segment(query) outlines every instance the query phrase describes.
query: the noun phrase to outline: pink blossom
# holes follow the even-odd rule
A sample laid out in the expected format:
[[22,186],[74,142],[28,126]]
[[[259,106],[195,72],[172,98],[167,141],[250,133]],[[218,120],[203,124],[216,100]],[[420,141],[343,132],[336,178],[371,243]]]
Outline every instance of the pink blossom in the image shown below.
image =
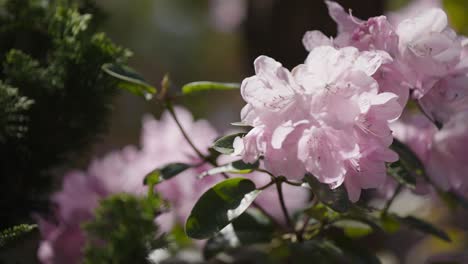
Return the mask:
[[402,64],[397,59],[399,55],[398,44],[398,38],[394,26],[390,24],[385,16],[373,17],[365,21],[357,18],[348,13],[336,2],[326,1],[330,15],[338,25],[338,34],[335,39],[328,38],[319,31],[310,31],[305,33],[303,40],[304,45],[308,51],[312,51],[315,47],[324,46],[344,47],[351,46],[355,47],[362,51],[376,51],[378,50],[387,52],[392,58],[392,63],[387,63],[383,65],[375,73],[373,77],[379,82],[379,91],[384,92],[390,92],[399,96],[398,102],[402,106],[406,105],[409,95],[409,90],[410,86],[406,81],[403,72],[406,66]]
[[438,130],[432,122],[422,115],[418,115],[406,117],[401,121],[392,126],[396,138],[405,143],[416,153],[425,166],[426,172],[432,181],[440,188],[444,190],[452,190],[465,196],[468,189],[468,179],[464,173],[467,168],[468,161],[465,154],[468,141],[468,112],[464,111],[452,116],[442,129]]
[[326,1],[330,15],[338,25],[338,34],[335,39],[328,38],[318,31],[311,31],[306,33],[303,40],[306,49],[310,51],[316,47],[325,45],[337,47],[353,46],[362,51],[382,50],[386,52],[393,58],[393,62],[382,66],[374,77],[378,81],[381,92],[391,92],[399,95],[399,102],[403,107],[408,100],[410,88],[414,98],[421,99],[440,81],[446,78],[465,76],[468,72],[468,61],[466,60],[465,39],[457,35],[453,29],[449,27],[447,16],[443,10],[429,7],[438,5],[433,3],[419,1],[421,8],[418,13],[400,20],[393,19],[391,24],[385,16],[373,17],[365,21],[348,14],[338,3]]
[[388,12],[386,15],[391,24],[397,25],[404,20],[418,16],[422,11],[427,10],[433,8],[442,8],[442,0],[412,0],[408,5],[401,9],[392,12]]
[[447,75],[454,71],[455,67],[460,63],[461,59],[462,47],[461,40],[449,26],[447,16],[443,10],[439,9],[431,9],[422,12],[418,17],[404,20],[397,26],[397,33],[399,37],[399,49],[402,62],[410,67],[407,68],[413,71],[408,71],[407,78],[413,78],[412,82],[415,86],[415,97],[419,98],[425,95],[432,87],[438,79]]
[[433,143],[431,149],[431,155],[427,165],[427,169],[433,181],[445,190],[450,190],[460,191],[462,195],[468,195],[462,192],[467,190],[468,184],[468,178],[465,173],[468,168],[468,158],[466,154],[466,146],[468,146],[468,112],[461,112],[452,117],[440,131],[436,133],[433,139]]
[[388,148],[392,141],[392,137],[388,122],[397,118],[402,110],[394,93],[379,93],[378,83],[371,77],[383,64],[391,62],[390,56],[382,51],[359,52],[356,48],[349,47],[340,49],[327,46],[313,48],[304,65],[297,66],[291,73],[271,58],[261,56],[255,62],[256,75],[245,79],[242,84],[241,93],[247,104],[243,109],[241,117],[243,121],[254,127],[246,136],[236,142],[236,153],[240,153],[246,162],[251,162],[262,155],[266,169],[276,175],[282,175],[294,180],[301,179],[307,171],[333,188],[345,183],[351,200],[356,202],[360,195],[361,189],[375,188],[384,183],[386,177],[385,163],[397,160],[397,155]]

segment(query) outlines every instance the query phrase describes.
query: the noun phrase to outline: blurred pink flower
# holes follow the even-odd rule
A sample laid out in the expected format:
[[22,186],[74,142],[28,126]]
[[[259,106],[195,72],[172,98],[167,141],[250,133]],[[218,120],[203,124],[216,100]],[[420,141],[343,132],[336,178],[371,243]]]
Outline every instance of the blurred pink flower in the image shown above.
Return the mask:
[[210,0],[210,13],[213,26],[217,29],[224,32],[230,32],[236,30],[241,24],[245,18],[247,14],[247,0]]
[[[144,118],[143,125],[141,148],[127,147],[121,151],[112,152],[104,157],[93,161],[86,172],[74,171],[65,175],[62,190],[52,196],[52,201],[57,205],[57,216],[53,221],[39,220],[43,240],[38,251],[39,260],[44,263],[80,263],[85,236],[80,228],[81,224],[92,219],[94,210],[98,205],[100,200],[110,195],[124,192],[137,195],[145,195],[147,190],[143,183],[144,177],[154,169],[172,162],[198,163],[199,159],[183,137],[176,124],[171,118],[168,113],[164,113],[160,122],[148,116]],[[156,190],[172,205],[170,212],[156,221],[161,222],[163,231],[169,231],[176,222],[183,223],[188,215],[194,203],[205,190],[217,180],[216,176],[199,181],[196,178],[203,168],[188,170],[176,177],[159,185]],[[204,120],[194,121],[190,113],[182,108],[177,108],[176,112],[184,128],[189,131],[199,149],[206,153],[208,147],[217,135],[214,129]]]
[[466,148],[468,145],[468,112],[464,111],[452,116],[442,129],[438,130],[432,122],[422,115],[415,115],[406,117],[400,121],[392,125],[395,137],[409,146],[421,160],[425,166],[427,174],[434,183],[440,188],[444,190],[452,190],[468,198],[468,178],[464,173],[468,168],[468,159],[466,155]]
[[344,182],[351,200],[358,201],[362,189],[378,187],[384,183],[386,176],[385,163],[397,160],[397,155],[387,147],[392,143],[392,135],[387,123],[399,117],[402,110],[394,93],[378,93],[378,83],[371,77],[383,64],[391,62],[390,56],[382,51],[359,52],[356,48],[349,47],[341,49],[325,46],[313,48],[304,65],[297,66],[291,73],[271,58],[260,56],[255,62],[256,75],[243,80],[241,90],[242,96],[247,103],[241,114],[242,120],[254,128],[244,137],[235,142],[236,153],[241,154],[246,162],[252,162],[263,155],[265,168],[276,175],[282,175],[295,180],[302,178],[306,172],[310,172],[322,182],[336,188]]

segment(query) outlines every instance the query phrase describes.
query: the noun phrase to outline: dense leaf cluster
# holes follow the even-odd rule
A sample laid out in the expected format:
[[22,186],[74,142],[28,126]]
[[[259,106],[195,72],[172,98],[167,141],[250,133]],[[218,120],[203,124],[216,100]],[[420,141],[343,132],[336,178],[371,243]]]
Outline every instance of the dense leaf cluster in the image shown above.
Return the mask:
[[105,199],[101,202],[100,206],[95,213],[95,219],[84,225],[88,238],[88,243],[85,249],[85,259],[83,263],[95,264],[98,263],[147,263],[149,253],[154,250],[163,247],[165,244],[163,237],[159,236],[157,227],[154,223],[154,219],[158,212],[157,207],[158,199],[149,197],[147,198],[140,198],[126,194],[119,194]]
[[7,0],[0,3],[0,58],[3,63],[0,68],[0,184],[4,189],[0,197],[2,212],[2,226],[8,226],[17,220],[27,218],[31,211],[41,210],[45,191],[50,188],[51,180],[50,170],[59,166],[81,151],[103,131],[110,108],[110,104],[115,92],[115,82],[101,71],[101,66],[106,63],[123,63],[128,57],[130,52],[115,45],[103,34],[96,31],[98,24],[91,15],[99,10],[89,1],[69,1]]

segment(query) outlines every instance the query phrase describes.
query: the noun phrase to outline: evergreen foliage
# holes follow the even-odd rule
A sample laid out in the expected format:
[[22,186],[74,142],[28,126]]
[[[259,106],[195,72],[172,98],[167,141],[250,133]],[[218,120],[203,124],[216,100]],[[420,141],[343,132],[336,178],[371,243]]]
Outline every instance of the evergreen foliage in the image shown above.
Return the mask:
[[141,198],[126,194],[118,194],[110,197],[102,201],[99,208],[95,212],[95,219],[90,222],[85,224],[83,228],[87,231],[88,242],[85,248],[85,258],[84,263],[88,264],[111,263],[147,263],[149,253],[153,250],[163,247],[165,243],[164,239],[157,234],[158,228],[154,223],[154,219],[157,213],[158,199],[153,197]]
[[0,58],[3,63],[0,68],[0,184],[4,189],[0,198],[2,226],[9,226],[28,217],[31,211],[37,211],[46,208],[45,196],[52,183],[51,170],[58,167],[80,153],[103,132],[106,126],[106,119],[111,109],[111,101],[116,92],[115,82],[101,71],[101,66],[106,63],[124,63],[130,55],[128,51],[113,44],[105,34],[96,32],[99,22],[93,20],[93,13],[98,13],[99,20],[102,17],[95,5],[88,1],[68,1],[8,0],[0,3]]

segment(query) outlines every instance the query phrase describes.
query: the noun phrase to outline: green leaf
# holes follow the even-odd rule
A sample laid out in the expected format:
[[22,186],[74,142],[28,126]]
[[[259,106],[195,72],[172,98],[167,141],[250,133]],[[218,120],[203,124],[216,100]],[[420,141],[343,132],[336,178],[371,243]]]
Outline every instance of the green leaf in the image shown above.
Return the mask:
[[334,223],[334,226],[340,227],[348,237],[354,238],[358,238],[369,235],[373,232],[373,228],[369,225],[360,221],[343,219],[345,220],[340,220]]
[[407,171],[411,172],[418,176],[420,176],[427,180],[429,182],[430,182],[425,173],[424,167],[422,162],[421,161],[411,149],[401,142],[396,139],[394,139],[390,149],[392,149],[399,154],[400,160],[400,164],[405,167]]
[[170,179],[175,176],[192,167],[191,165],[183,163],[171,163],[161,168],[156,169],[151,172],[145,177],[144,182],[145,185],[150,185],[150,184],[154,185],[158,184],[163,181],[166,180]]
[[270,220],[258,211],[249,209],[245,213],[241,215],[219,233],[208,240],[204,247],[203,252],[205,259],[209,259],[222,252],[226,252],[231,249],[237,248],[250,245],[259,244],[270,243],[273,237],[274,228]]
[[409,227],[417,230],[424,233],[429,234],[430,234],[443,240],[448,242],[452,242],[449,236],[446,232],[439,228],[433,225],[432,224],[418,218],[416,218],[412,216],[403,217],[395,216],[401,223]]
[[338,247],[342,250],[345,257],[344,261],[334,263],[346,263],[373,264],[377,264],[381,263],[375,254],[365,246],[362,246],[362,243],[356,243],[356,240],[350,238],[342,234],[333,234],[331,238]]
[[206,176],[215,175],[221,173],[247,174],[250,173],[259,167],[259,163],[258,161],[253,164],[246,163],[241,160],[237,160],[237,161],[232,162],[222,166],[213,168],[206,171],[199,175],[200,179]]
[[406,167],[402,165],[400,160],[398,161],[387,165],[387,173],[391,176],[399,183],[413,190],[416,186],[416,180],[414,176],[412,175],[410,171],[408,171]]
[[159,183],[160,181],[160,176],[161,174],[159,169],[156,169],[146,175],[143,181],[143,183],[144,185],[153,186]]
[[306,174],[304,179],[309,185],[312,189],[314,193],[322,203],[326,205],[332,209],[338,212],[343,213],[347,211],[350,207],[350,202],[346,190],[343,185],[335,189],[331,189],[328,185],[320,183],[314,176],[310,174]]
[[239,240],[242,245],[248,245],[260,243],[269,243],[273,236],[274,228],[270,220],[261,213],[255,210],[248,210],[232,222],[233,227],[236,234]]
[[136,95],[141,96],[148,100],[152,98],[152,97],[156,92],[156,88],[151,85],[145,81],[143,77],[134,70],[127,66],[120,65],[114,64],[105,64],[102,66],[102,70],[113,77],[121,81],[118,85],[120,89],[121,88],[127,90],[132,93]]
[[384,230],[389,233],[393,233],[397,232],[400,228],[401,224],[400,223],[396,218],[391,215],[387,214],[382,214],[381,217],[381,225]]
[[237,90],[240,88],[240,84],[236,83],[227,83],[213,82],[202,81],[198,82],[195,82],[189,83],[183,86],[182,89],[182,93],[188,95],[186,94],[191,94],[199,92],[210,91],[214,91]]
[[316,263],[320,264],[333,263],[345,263],[346,256],[345,256],[343,251],[335,245],[332,241],[324,240],[309,240],[302,243],[293,243],[289,244],[289,253],[290,263],[299,264],[303,264]]
[[188,236],[197,239],[203,239],[211,237],[229,224],[246,210],[255,199],[260,192],[256,188],[255,184],[250,180],[243,178],[232,178],[223,181],[215,185],[202,195],[193,208],[186,222],[185,229]]
[[192,167],[191,165],[183,163],[172,163],[170,164],[169,164],[160,169],[161,174],[161,178],[164,180],[167,180],[179,174]]
[[458,207],[459,205],[466,209],[468,209],[468,200],[464,197],[453,191],[445,192],[441,190],[439,190],[438,193],[439,195],[442,199],[450,208],[454,209]]
[[215,141],[212,148],[221,153],[228,155],[233,153],[234,152],[233,143],[236,137],[244,137],[246,133],[235,133],[237,134],[228,135],[221,138]]

